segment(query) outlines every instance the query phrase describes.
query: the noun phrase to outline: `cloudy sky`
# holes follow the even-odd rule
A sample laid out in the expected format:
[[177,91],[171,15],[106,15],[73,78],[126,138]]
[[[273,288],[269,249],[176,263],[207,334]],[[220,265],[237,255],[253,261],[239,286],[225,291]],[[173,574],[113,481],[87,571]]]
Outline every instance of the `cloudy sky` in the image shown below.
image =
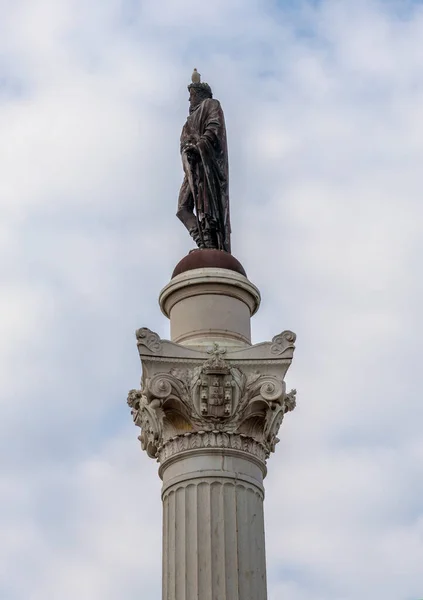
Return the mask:
[[169,326],[156,301],[178,260],[193,246],[174,214],[181,177],[179,134],[188,110],[187,83],[195,65],[225,109],[230,153],[233,251],[263,295],[262,307],[252,323],[254,342],[268,340],[285,328],[298,335],[296,356],[286,382],[298,390],[298,408],[285,419],[278,449],[269,462],[266,505],[269,600],[417,600],[423,597],[423,406],[421,389],[423,212],[423,3],[406,0],[212,0],[0,0],[0,358],[1,392],[0,443],[0,596],[1,600],[159,600],[161,571],[161,503],[157,464],[141,452],[126,402],[127,390],[138,386],[141,371],[133,331],[145,325],[167,338]]

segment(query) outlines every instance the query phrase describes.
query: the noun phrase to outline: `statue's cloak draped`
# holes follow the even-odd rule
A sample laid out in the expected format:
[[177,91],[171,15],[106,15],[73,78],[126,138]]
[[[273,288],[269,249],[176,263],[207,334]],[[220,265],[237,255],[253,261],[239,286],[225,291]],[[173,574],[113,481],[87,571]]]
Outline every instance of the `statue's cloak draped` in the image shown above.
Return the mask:
[[[181,152],[183,152],[184,145],[190,142],[195,144],[198,150],[199,160],[192,167],[192,174],[195,180],[197,191],[197,198],[192,199],[200,223],[210,221],[215,224],[218,244],[218,248],[230,252],[230,236],[231,232],[229,206],[229,178],[226,130],[223,111],[218,100],[214,99],[205,99],[189,116],[181,134]],[[185,203],[192,194],[186,172],[180,193],[180,203]],[[184,169],[188,168],[184,163]]]

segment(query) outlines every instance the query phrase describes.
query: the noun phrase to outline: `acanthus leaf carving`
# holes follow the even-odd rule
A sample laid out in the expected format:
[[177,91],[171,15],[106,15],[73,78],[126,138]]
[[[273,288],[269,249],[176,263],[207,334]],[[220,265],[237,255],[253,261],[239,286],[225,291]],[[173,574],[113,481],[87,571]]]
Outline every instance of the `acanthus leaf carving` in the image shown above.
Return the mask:
[[285,406],[285,412],[288,412],[294,410],[296,406],[296,393],[297,393],[296,389],[292,389],[288,394],[286,394],[284,402]]
[[266,415],[265,425],[264,430],[264,437],[267,444],[271,452],[274,452],[276,444],[279,442],[279,438],[277,438],[277,433],[278,433],[284,417],[285,412],[283,406],[276,406],[273,411],[268,411]]
[[[218,448],[223,447],[229,449],[246,452],[254,456],[264,463],[268,457],[269,453],[265,445],[242,434],[221,434],[214,432],[196,432],[188,435],[178,436],[172,438],[166,442],[159,448],[158,455],[158,459],[161,463],[175,455],[181,452],[200,449]],[[224,436],[223,441],[219,436]],[[222,440],[225,445],[222,447]]]
[[142,429],[139,438],[143,451],[144,449],[151,458],[157,457],[157,450],[160,444],[162,438],[164,413],[161,408],[160,402],[149,402],[146,396],[139,390],[130,390],[127,401],[128,404],[131,408],[131,413],[135,424]]

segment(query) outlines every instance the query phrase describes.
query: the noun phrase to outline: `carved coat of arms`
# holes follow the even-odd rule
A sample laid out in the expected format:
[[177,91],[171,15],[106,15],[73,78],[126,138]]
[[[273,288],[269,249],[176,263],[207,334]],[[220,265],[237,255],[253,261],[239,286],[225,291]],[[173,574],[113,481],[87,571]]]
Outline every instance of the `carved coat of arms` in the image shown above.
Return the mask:
[[195,396],[198,412],[203,416],[207,416],[217,418],[225,418],[229,417],[233,414],[238,397],[236,384],[230,369],[223,358],[226,350],[219,348],[217,344],[208,352],[211,356],[203,365],[200,372],[195,392]]

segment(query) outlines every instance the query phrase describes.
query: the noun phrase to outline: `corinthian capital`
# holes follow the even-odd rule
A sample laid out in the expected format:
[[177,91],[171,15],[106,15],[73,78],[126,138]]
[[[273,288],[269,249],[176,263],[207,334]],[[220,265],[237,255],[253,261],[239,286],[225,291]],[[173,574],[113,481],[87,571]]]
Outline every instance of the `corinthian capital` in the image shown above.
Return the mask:
[[296,390],[287,393],[284,377],[291,362],[294,349],[295,334],[286,331],[268,342],[244,349],[229,351],[216,343],[205,352],[194,350],[163,340],[144,327],[136,333],[143,369],[142,388],[129,391],[128,401],[135,424],[141,428],[140,440],[143,449],[153,458],[157,458],[161,462],[176,453],[203,448],[225,448],[249,453],[264,462],[274,450],[278,441],[277,435],[285,414],[296,407]]

